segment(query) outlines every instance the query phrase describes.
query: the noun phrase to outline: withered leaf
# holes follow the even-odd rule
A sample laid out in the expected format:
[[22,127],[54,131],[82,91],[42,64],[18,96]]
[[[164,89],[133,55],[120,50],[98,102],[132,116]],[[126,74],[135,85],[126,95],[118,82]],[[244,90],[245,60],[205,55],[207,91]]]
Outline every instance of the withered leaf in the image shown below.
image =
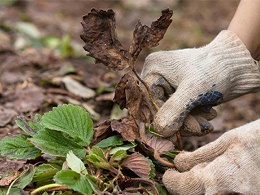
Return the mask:
[[100,62],[112,69],[117,70],[121,70],[129,66],[128,61],[128,52],[124,49],[122,45],[119,41],[116,35],[115,15],[114,11],[110,9],[108,11],[92,9],[91,12],[84,16],[83,17],[83,22],[81,23],[83,27],[83,33],[79,34],[81,38],[85,43],[84,49],[89,52],[91,56],[95,58],[97,62]]
[[155,151],[159,153],[166,151],[174,150],[174,144],[170,141],[166,139],[159,137],[155,135],[153,135],[147,132],[143,133],[140,133],[141,138],[140,138],[143,143],[144,143]]
[[114,131],[116,131],[121,134],[121,135],[125,140],[130,141],[130,142],[135,140],[135,139],[139,138],[139,132],[138,127],[133,117],[129,116],[122,119],[116,120],[112,120],[111,123],[111,129]]
[[42,105],[44,101],[44,98],[43,89],[39,87],[35,86],[29,86],[29,87],[17,89],[13,95],[14,96],[10,96],[9,101],[12,102],[11,106],[19,112],[24,112],[35,111],[39,109]]
[[149,102],[145,96],[146,93],[143,91],[138,82],[130,73],[126,73],[121,79],[117,85],[115,91],[115,95],[114,99],[119,105],[121,109],[126,108],[128,109],[129,114],[133,116],[136,119],[146,123],[151,123],[153,116],[152,109]]
[[111,130],[111,120],[105,120],[104,122],[99,124],[94,127],[94,136],[93,140],[97,140],[97,138],[98,138],[105,134],[110,130]]
[[0,186],[6,186],[10,185],[11,182],[19,176],[19,171],[11,171],[13,172],[9,173],[9,175],[5,177],[0,179]]
[[10,122],[11,122],[13,118],[17,115],[17,112],[16,111],[12,109],[8,109],[1,106],[0,107],[0,127],[4,127],[5,126]]
[[134,153],[128,157],[122,162],[122,166],[127,168],[134,172],[137,175],[142,178],[149,179],[150,177],[150,173],[152,169],[148,159],[141,154],[139,153]]
[[85,98],[91,98],[95,96],[95,91],[90,88],[87,87],[83,85],[79,82],[68,76],[66,76],[62,78],[62,82],[63,82],[67,90],[73,94],[80,97]]
[[6,186],[10,185],[11,182],[18,177],[20,172],[19,171],[24,165],[26,162],[26,160],[9,160],[4,157],[2,158],[0,158],[0,186]]
[[151,27],[145,26],[147,25],[142,25],[140,21],[138,21],[138,22],[133,33],[133,39],[131,45],[129,49],[129,52],[133,58],[135,60],[138,56],[141,50],[146,47],[151,48],[149,47],[154,47],[158,45],[160,40],[162,39],[167,29],[171,23],[172,22],[171,17],[174,11],[167,9],[164,10],[162,10],[162,16],[156,21],[152,22]]
[[126,92],[125,92],[129,77],[129,73],[126,74],[122,76],[120,80],[117,84],[115,90],[115,94],[113,99],[120,107],[122,109],[126,108],[126,102],[127,104],[126,96]]

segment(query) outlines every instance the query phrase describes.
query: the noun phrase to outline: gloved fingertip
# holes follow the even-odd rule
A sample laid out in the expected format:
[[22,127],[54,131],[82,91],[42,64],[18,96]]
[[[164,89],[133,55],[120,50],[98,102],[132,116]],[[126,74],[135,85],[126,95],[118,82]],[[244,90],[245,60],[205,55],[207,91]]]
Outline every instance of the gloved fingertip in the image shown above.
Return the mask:
[[198,107],[197,107],[192,110],[190,114],[194,115],[195,117],[195,115],[200,116],[206,119],[206,120],[210,120],[214,119],[217,115],[216,109],[215,111],[211,106],[206,106],[200,107],[202,106]]
[[165,137],[169,137],[173,135],[179,130],[181,125],[180,124],[176,122],[168,121],[168,118],[163,115],[158,115],[158,113],[157,113],[154,119],[154,123],[153,121],[154,127],[158,133]]
[[154,125],[157,131],[162,135],[166,137],[169,137],[176,133],[181,127],[184,121],[188,114],[189,110],[188,111],[185,107],[179,106],[184,104],[183,103],[180,99],[178,92],[177,94],[178,89],[162,106],[158,111],[155,116],[154,119]]
[[168,169],[164,174],[162,180],[164,185],[171,194],[191,195],[203,194],[205,192],[203,182],[199,176],[193,171],[189,171],[184,173],[180,173],[177,171],[173,169]]
[[201,115],[203,117],[207,120],[211,120],[215,118],[216,116],[217,118],[217,111],[214,109],[212,108],[208,111],[202,112]]
[[174,194],[176,191],[176,184],[177,184],[179,183],[175,181],[179,181],[178,177],[180,173],[179,173],[173,169],[168,169],[164,174],[162,178],[162,181],[164,185],[171,194]]
[[208,122],[204,117],[200,116],[194,116],[194,117],[197,121],[199,124],[201,131],[201,135],[204,135],[214,130],[214,128],[211,123]]
[[195,165],[196,165],[193,160],[192,153],[190,152],[183,151],[179,153],[174,159],[174,165],[175,165],[177,170],[181,172],[183,172],[189,170]]
[[187,136],[185,137],[189,136],[200,135],[201,133],[201,128],[199,123],[198,122],[193,116],[189,115],[188,115],[184,121],[184,122],[181,129],[181,135],[183,136]]

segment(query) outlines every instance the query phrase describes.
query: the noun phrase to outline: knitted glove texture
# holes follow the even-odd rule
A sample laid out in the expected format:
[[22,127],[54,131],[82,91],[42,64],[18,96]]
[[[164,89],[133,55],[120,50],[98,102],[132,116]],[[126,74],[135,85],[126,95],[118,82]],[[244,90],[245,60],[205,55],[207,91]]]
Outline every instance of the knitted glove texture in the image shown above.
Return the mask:
[[155,129],[161,134],[167,137],[171,136],[183,126],[184,129],[183,134],[188,135],[203,135],[214,129],[208,121],[215,117],[216,113],[211,107],[251,92],[256,92],[259,88],[259,77],[258,66],[240,39],[231,31],[226,30],[221,32],[210,44],[200,48],[156,52],[148,56],[146,60],[142,71],[141,76],[151,89],[155,98],[157,99],[157,103],[161,106],[155,117],[154,122]]
[[180,172],[176,170],[170,169],[165,172],[163,176],[163,182],[167,189],[171,194],[190,195],[198,195],[202,194],[211,195],[221,192],[225,192],[227,194],[232,192],[250,195],[259,195],[259,156],[258,152],[259,146],[259,120],[258,120],[232,130],[225,133],[218,139],[200,148],[193,152],[182,152],[175,157],[174,162],[176,167]]

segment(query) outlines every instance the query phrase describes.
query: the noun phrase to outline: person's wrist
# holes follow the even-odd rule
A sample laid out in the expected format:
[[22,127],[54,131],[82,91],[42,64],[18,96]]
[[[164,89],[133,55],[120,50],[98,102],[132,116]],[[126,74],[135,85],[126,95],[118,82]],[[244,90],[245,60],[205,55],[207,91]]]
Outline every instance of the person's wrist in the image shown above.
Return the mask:
[[256,45],[256,41],[258,44],[258,41],[253,40],[249,37],[249,33],[241,32],[237,30],[239,29],[237,29],[231,25],[230,25],[227,30],[228,30],[236,35],[244,45],[249,52],[252,58],[256,60],[259,60],[259,47],[257,43]]
[[[222,76],[219,75],[219,78],[226,78],[218,80],[219,85],[223,85],[222,89],[224,89],[223,94],[225,94],[223,97],[223,102],[225,102],[245,94],[258,91],[259,85],[259,76],[258,71],[259,67],[256,64],[250,53],[244,44],[238,36],[233,32],[229,30],[222,30],[218,35],[211,43],[207,45],[204,51],[208,53],[208,57],[213,61],[217,62],[218,66],[217,67]],[[212,66],[212,71],[216,70]]]
[[247,29],[242,29],[240,28],[236,25],[232,25],[232,22],[227,29],[228,30],[236,34],[237,36],[242,42],[246,47],[250,53],[253,59],[260,61],[260,41],[259,37],[252,37],[251,33],[246,30]]

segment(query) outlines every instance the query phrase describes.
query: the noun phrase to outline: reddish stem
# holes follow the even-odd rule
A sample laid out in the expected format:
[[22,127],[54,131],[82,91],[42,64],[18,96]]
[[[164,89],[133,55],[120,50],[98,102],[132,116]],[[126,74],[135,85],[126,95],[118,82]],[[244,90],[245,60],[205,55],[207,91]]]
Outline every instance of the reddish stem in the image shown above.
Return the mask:
[[159,152],[156,150],[154,152],[154,158],[162,164],[168,167],[173,168],[176,166],[174,164],[169,162],[169,161],[166,160],[161,157]]
[[183,150],[182,138],[181,137],[180,131],[177,131],[176,133],[178,146],[178,150],[181,150],[179,151]]

